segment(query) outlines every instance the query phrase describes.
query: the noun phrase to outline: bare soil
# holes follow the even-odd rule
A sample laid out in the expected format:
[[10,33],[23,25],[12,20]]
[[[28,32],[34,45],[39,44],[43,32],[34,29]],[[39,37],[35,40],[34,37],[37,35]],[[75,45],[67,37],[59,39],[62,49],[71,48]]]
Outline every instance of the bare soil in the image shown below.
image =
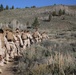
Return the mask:
[[3,71],[0,75],[14,75],[11,67],[13,66],[13,62],[8,62],[10,63],[6,64],[2,67],[2,71]]

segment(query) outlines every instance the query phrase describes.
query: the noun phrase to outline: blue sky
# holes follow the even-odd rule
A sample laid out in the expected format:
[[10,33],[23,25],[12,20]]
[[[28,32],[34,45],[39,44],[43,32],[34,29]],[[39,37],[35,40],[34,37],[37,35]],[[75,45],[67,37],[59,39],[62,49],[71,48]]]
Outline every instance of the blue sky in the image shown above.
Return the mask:
[[7,4],[10,8],[13,4],[15,8],[18,7],[22,8],[34,6],[34,5],[38,7],[45,6],[53,5],[54,4],[58,4],[71,5],[76,5],[76,0],[0,0],[0,4],[3,4],[4,6],[4,8]]

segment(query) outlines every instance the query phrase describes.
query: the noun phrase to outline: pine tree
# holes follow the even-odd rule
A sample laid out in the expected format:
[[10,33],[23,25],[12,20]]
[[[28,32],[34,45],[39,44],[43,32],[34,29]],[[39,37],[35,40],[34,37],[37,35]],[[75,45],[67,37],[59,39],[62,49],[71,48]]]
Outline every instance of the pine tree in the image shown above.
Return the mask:
[[11,9],[14,9],[14,7],[13,5]]
[[3,5],[1,3],[0,7],[0,11],[3,11],[4,9]]
[[1,5],[2,12],[4,9],[4,8],[2,4]]
[[60,16],[64,13],[63,12],[60,8],[59,12],[59,16]]
[[31,6],[31,8],[36,8],[36,6]]
[[33,28],[38,28],[40,24],[39,23],[38,18],[36,17],[32,25]]
[[0,13],[1,11],[1,4],[0,6]]
[[9,8],[9,6],[7,4],[5,9],[8,10]]

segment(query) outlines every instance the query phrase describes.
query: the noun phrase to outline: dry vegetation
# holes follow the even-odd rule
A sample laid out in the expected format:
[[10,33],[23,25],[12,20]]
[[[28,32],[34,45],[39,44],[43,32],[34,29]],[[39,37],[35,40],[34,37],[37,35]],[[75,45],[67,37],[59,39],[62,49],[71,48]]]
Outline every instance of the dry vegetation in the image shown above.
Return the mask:
[[[48,40],[38,44],[32,45],[30,49],[29,48],[23,52],[23,57],[19,58],[20,59],[16,58],[15,57],[14,66],[12,68],[15,75],[76,75],[76,14],[75,16],[76,12],[75,14],[67,14],[60,16],[53,16],[50,22],[45,21],[42,19],[46,19],[44,18],[48,17],[48,12],[52,11],[53,10],[53,6],[47,6],[49,7],[35,8],[18,9],[11,10],[7,10],[0,12],[0,23],[5,23],[5,22],[7,23],[13,19],[17,19],[19,22],[24,24],[28,22],[29,22],[31,25],[35,17],[38,17],[38,19],[40,23],[40,28],[39,28],[41,32],[46,31],[50,38],[48,42]],[[76,6],[68,6],[69,10],[71,9],[72,10],[76,11]],[[70,10],[69,12],[71,13]]]
[[[75,58],[76,56],[76,52],[70,50],[70,52],[68,48],[64,48],[64,50],[57,50],[55,44],[58,45],[57,43],[54,43],[50,41],[45,41],[39,44],[33,45],[32,46],[31,48],[24,51],[23,56],[19,61],[15,62],[15,64],[13,68],[14,69],[18,70],[15,72],[13,72],[17,75],[75,75],[76,73],[76,62],[75,64],[76,60]],[[61,46],[57,48],[60,49],[60,47],[63,47]]]

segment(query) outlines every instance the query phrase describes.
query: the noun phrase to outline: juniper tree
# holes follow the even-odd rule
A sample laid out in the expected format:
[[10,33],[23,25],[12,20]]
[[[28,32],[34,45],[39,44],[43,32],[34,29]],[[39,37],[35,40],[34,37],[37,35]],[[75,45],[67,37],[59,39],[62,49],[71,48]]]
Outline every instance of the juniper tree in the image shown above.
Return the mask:
[[60,16],[64,13],[63,12],[60,8],[59,12],[59,16]]
[[52,16],[56,16],[56,11],[53,11],[52,14]]
[[11,9],[14,9],[14,7],[13,5]]
[[3,11],[4,9],[3,5],[1,3],[0,7],[0,11]]
[[33,23],[32,24],[33,29],[34,28],[38,28],[39,26],[40,25],[37,17],[35,17],[35,19]]
[[63,10],[63,16],[65,14],[65,10]]
[[8,10],[9,8],[9,6],[7,4],[5,9]]

